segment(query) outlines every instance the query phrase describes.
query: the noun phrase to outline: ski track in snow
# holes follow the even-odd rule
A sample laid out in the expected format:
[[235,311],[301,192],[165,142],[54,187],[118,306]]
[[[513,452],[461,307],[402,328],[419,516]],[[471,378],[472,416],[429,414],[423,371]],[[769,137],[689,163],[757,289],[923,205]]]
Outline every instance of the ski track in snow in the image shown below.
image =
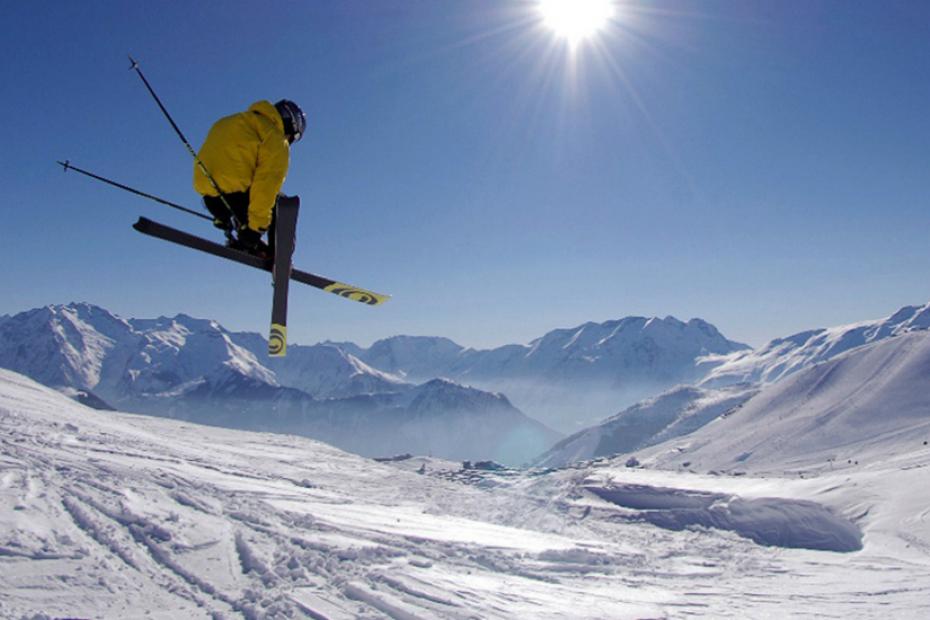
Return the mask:
[[[0,375],[0,618],[308,618],[321,619],[506,618],[875,617],[917,618],[930,616],[930,557],[926,495],[900,499],[909,512],[893,515],[877,510],[879,481],[850,500],[843,495],[859,483],[845,473],[805,481],[697,478],[674,472],[646,472],[594,465],[551,472],[464,472],[456,465],[427,458],[378,464],[304,438],[226,430],[140,416],[92,411],[7,370]],[[857,513],[843,515],[866,526],[865,548],[854,554],[760,546],[732,532],[713,528],[662,529],[635,519],[634,509],[599,497],[592,489],[628,489],[647,484],[655,501],[668,503],[678,488],[750,498],[789,497]],[[898,532],[898,547],[870,542],[870,526],[879,541],[895,537],[881,524],[897,516],[907,519],[907,531]]]

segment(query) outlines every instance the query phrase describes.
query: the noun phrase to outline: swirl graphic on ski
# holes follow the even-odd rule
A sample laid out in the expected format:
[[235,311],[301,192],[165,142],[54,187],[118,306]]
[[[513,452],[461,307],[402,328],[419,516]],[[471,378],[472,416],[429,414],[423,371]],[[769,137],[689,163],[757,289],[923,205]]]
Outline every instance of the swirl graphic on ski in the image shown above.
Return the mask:
[[335,283],[322,289],[348,299],[369,305],[377,305],[386,301],[389,297],[349,285],[339,283]]
[[268,343],[269,347],[268,351],[270,356],[284,356],[286,352],[286,327],[278,324],[272,324]]

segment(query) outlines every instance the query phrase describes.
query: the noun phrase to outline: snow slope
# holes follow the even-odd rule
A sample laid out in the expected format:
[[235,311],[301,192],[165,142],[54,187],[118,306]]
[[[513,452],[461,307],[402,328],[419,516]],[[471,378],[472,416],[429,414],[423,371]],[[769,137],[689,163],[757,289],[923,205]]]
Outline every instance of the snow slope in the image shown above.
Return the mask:
[[[0,617],[168,618],[452,618],[925,617],[929,613],[930,547],[926,546],[928,487],[917,483],[930,461],[928,448],[890,464],[803,479],[704,476],[672,472],[633,470],[607,463],[550,472],[478,472],[424,457],[382,465],[303,438],[209,428],[165,419],[90,410],[16,373],[0,370]],[[841,549],[844,544],[859,551],[815,551],[803,547]],[[764,533],[774,528],[788,532],[784,539]]]
[[546,467],[559,467],[577,461],[632,452],[677,437],[689,434],[723,414],[740,406],[755,395],[759,390],[753,386],[741,385],[717,389],[708,389],[689,386],[680,386],[653,398],[634,405],[596,426],[586,429],[560,441],[541,456],[534,460],[534,464]]
[[766,388],[733,414],[717,420],[692,434],[647,450],[659,466],[675,466],[687,461],[690,468],[705,471],[715,469],[757,471],[807,469],[814,465],[824,467],[835,462],[845,465],[871,462],[922,450],[930,437],[930,330],[905,333],[853,349],[826,362],[807,368]]

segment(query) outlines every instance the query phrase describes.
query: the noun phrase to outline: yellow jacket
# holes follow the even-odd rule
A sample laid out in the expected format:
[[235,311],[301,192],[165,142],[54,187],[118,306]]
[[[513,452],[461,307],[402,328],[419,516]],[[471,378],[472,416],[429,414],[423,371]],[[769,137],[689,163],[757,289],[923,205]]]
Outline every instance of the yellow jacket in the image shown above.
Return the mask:
[[[289,163],[289,144],[284,133],[284,126],[280,115],[272,103],[263,100],[251,105],[247,111],[219,119],[210,130],[198,156],[212,176],[223,193],[249,192],[248,224],[251,229],[263,232],[270,226],[273,208],[288,171]],[[211,183],[195,162],[194,169],[194,189],[202,195],[219,196]]]

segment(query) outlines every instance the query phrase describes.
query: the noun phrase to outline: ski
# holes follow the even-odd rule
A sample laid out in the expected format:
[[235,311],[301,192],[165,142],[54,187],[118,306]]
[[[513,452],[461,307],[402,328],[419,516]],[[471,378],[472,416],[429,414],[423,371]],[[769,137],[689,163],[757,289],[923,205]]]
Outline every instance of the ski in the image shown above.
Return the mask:
[[[273,272],[273,261],[257,257],[156,222],[141,216],[132,227],[137,231],[150,236],[171,242],[262,270]],[[391,296],[374,292],[330,279],[322,276],[292,268],[290,279],[337,295],[341,297],[369,305],[379,305],[389,300]]]
[[299,210],[299,196],[290,197],[280,196],[277,202],[275,220],[275,236],[273,270],[273,294],[272,313],[269,340],[269,355],[275,357],[285,357],[287,348],[287,312],[289,284],[292,267],[292,256],[295,248],[296,226]]

